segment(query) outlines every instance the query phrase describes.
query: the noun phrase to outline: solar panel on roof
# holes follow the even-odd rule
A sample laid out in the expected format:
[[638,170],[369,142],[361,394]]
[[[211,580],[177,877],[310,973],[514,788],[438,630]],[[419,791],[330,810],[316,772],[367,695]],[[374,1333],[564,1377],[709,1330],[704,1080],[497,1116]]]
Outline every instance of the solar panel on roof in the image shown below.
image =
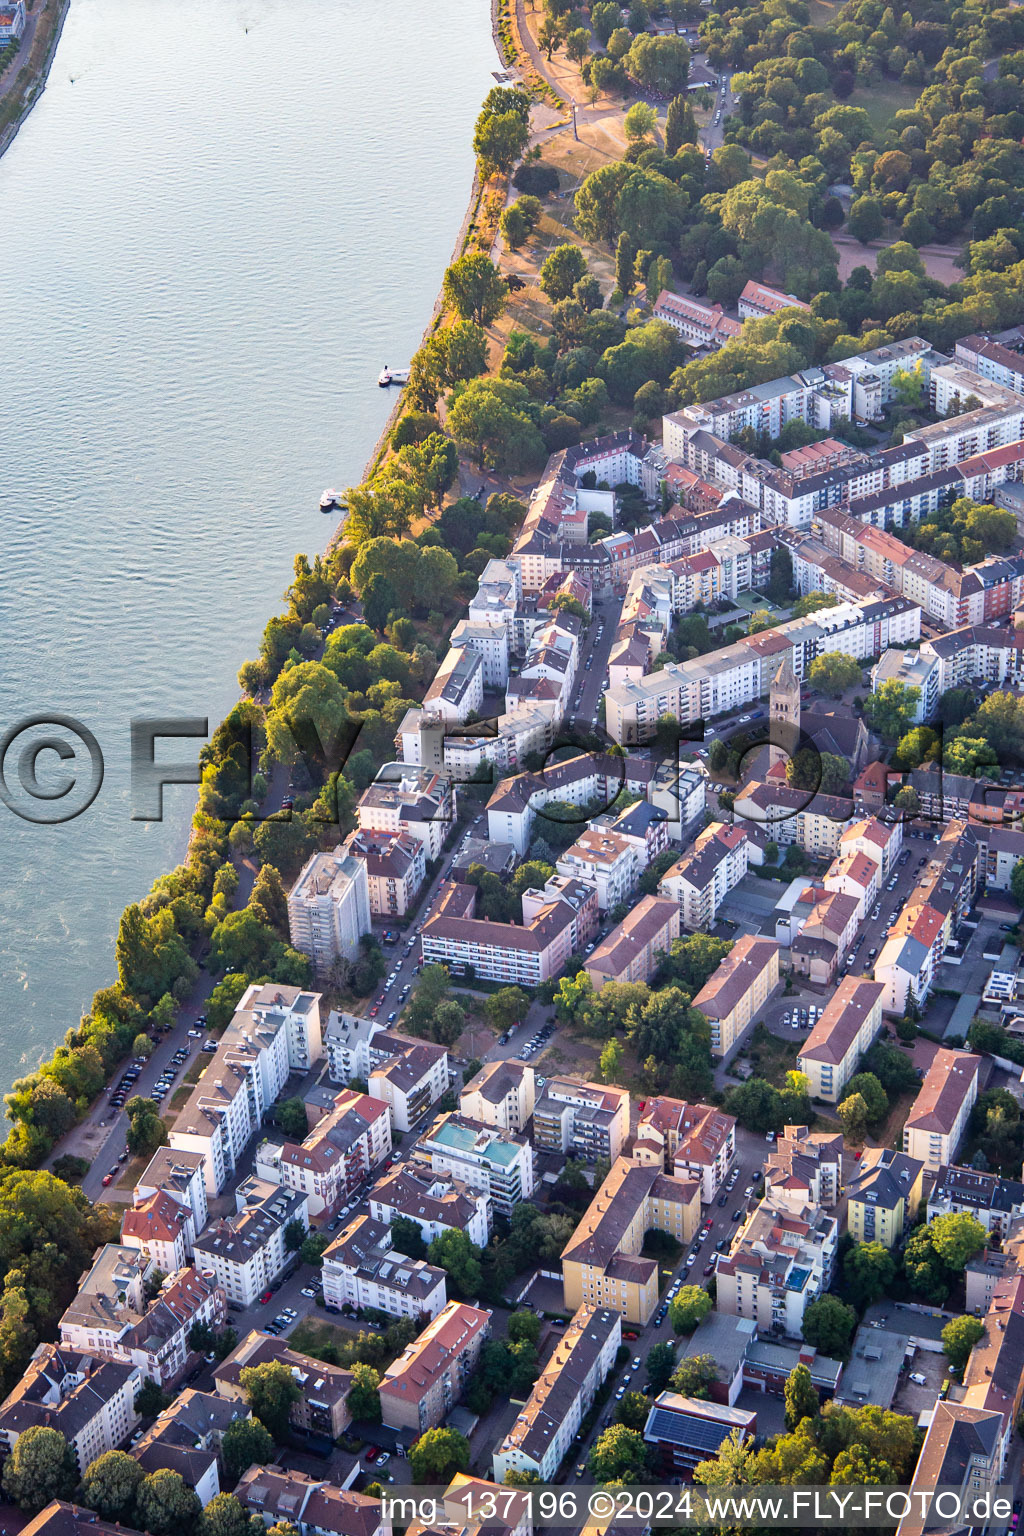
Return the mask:
[[731,1432],[732,1426],[718,1423],[656,1408],[651,1421],[649,1433],[651,1437],[697,1450],[716,1451]]

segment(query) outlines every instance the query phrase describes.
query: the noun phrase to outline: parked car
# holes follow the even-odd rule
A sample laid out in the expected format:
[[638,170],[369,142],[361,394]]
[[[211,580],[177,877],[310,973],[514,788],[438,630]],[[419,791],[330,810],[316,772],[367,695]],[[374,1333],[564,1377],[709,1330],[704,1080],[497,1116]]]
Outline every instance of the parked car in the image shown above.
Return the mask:
[[923,1373],[915,1372],[911,1372],[908,1379],[916,1384],[923,1386],[927,1384],[927,1378]]

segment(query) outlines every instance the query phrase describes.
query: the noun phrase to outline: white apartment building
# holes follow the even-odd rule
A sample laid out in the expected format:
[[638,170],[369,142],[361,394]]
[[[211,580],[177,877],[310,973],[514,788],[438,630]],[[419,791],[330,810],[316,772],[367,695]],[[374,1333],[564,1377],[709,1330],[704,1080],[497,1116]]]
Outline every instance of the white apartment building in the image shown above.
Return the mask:
[[388,1105],[382,1101],[348,1089],[337,1096],[334,1109],[315,1123],[301,1144],[286,1140],[280,1150],[278,1169],[280,1184],[308,1197],[310,1215],[316,1217],[331,1215],[351,1198],[357,1187],[368,1174],[388,1157],[392,1149],[391,1118]]
[[628,1090],[562,1075],[549,1079],[534,1107],[534,1141],[538,1150],[566,1154],[592,1161],[603,1158],[612,1163],[618,1158],[628,1137],[630,1100]]
[[192,1252],[195,1233],[190,1209],[164,1190],[158,1190],[123,1213],[121,1229],[121,1243],[125,1246],[139,1249],[164,1274],[173,1274],[185,1267]]
[[802,1338],[802,1322],[807,1307],[828,1289],[832,1278],[840,1225],[835,1217],[810,1203],[799,1215],[767,1197],[758,1204],[734,1240],[731,1252],[720,1260],[717,1270],[719,1312],[752,1320],[763,1333],[780,1332],[791,1338]]
[[483,663],[483,686],[485,690],[501,690],[507,685],[509,674],[510,634],[503,612],[474,612],[471,604],[469,617],[458,622],[450,636],[451,647],[470,649],[479,653]]
[[35,1427],[55,1429],[64,1435],[75,1456],[79,1472],[83,1474],[95,1458],[124,1444],[140,1421],[134,1402],[145,1381],[143,1371],[133,1363],[98,1358],[95,1354],[52,1343],[38,1344],[19,1382],[0,1406],[0,1444],[9,1455],[23,1432]]
[[292,1254],[285,1241],[285,1231],[292,1222],[297,1222],[306,1231],[309,1227],[309,1198],[306,1194],[250,1176],[238,1186],[235,1196],[236,1212],[212,1222],[196,1241],[196,1261],[215,1276],[230,1302],[242,1307],[251,1306],[279,1277],[290,1261]]
[[534,1067],[512,1059],[487,1063],[461,1090],[459,1104],[461,1114],[470,1119],[513,1133],[522,1131],[533,1114],[536,1091]]
[[358,1216],[344,1226],[324,1254],[322,1272],[325,1303],[328,1309],[338,1311],[347,1305],[356,1310],[370,1308],[395,1317],[419,1318],[422,1313],[433,1319],[443,1310],[447,1300],[445,1271],[422,1261],[410,1259],[393,1247],[389,1227],[367,1216]]
[[165,1145],[157,1150],[141,1175],[133,1193],[133,1203],[138,1206],[159,1191],[169,1194],[190,1211],[191,1228],[186,1237],[189,1253],[195,1236],[205,1226],[208,1215],[208,1207],[204,1176],[205,1163],[202,1154],[197,1152],[187,1153]]
[[144,1284],[156,1267],[141,1251],[124,1245],[108,1244],[98,1250],[90,1269],[81,1279],[79,1290],[60,1319],[60,1343],[71,1349],[130,1365],[165,1388],[178,1381],[194,1358],[187,1338],[193,1326],[200,1322],[216,1328],[226,1319],[226,1294],[206,1268],[188,1267],[166,1278],[156,1298],[147,1304]]
[[[511,843],[520,858],[526,856],[538,816],[543,827],[545,807],[557,803],[583,806],[598,798],[610,806],[620,792],[646,795],[655,771],[654,765],[644,759],[615,757],[601,753],[586,753],[572,758],[548,762],[541,773],[522,773],[498,783],[487,804],[489,841]],[[580,831],[588,823],[580,821]]]
[[456,1113],[441,1114],[417,1142],[417,1154],[428,1158],[433,1172],[450,1174],[472,1188],[481,1190],[489,1195],[495,1212],[509,1218],[515,1205],[531,1198],[535,1185],[533,1147],[525,1136],[499,1130]]
[[452,643],[423,699],[424,713],[450,723],[464,723],[471,712],[479,712],[483,703],[485,668],[484,657],[480,650],[469,644],[457,645]]
[[332,852],[311,854],[288,896],[289,933],[293,947],[309,956],[317,972],[326,972],[339,958],[352,962],[358,957],[360,938],[372,928],[367,863],[338,847]]
[[599,909],[606,912],[630,899],[647,860],[641,861],[635,845],[630,839],[602,826],[590,825],[580,835],[574,844],[557,859],[556,868],[560,875],[590,882],[597,888]]
[[389,763],[380,769],[374,783],[365,790],[357,805],[356,811],[359,827],[377,831],[406,832],[424,841],[428,861],[438,857],[451,827],[453,812],[453,793],[451,783],[447,776],[427,768],[415,768],[405,763]]
[[447,1230],[463,1231],[482,1249],[489,1239],[493,1223],[491,1203],[488,1195],[446,1175],[435,1174],[427,1163],[414,1160],[381,1176],[370,1191],[368,1199],[371,1220],[390,1226],[399,1216],[417,1224],[426,1245]]
[[375,1042],[377,1048],[390,1048],[390,1054],[371,1069],[369,1083],[371,1094],[388,1106],[393,1130],[400,1132],[408,1132],[428,1108],[444,1095],[449,1085],[449,1057],[446,1048],[426,1041],[410,1041],[398,1036],[388,1036]]
[[658,888],[660,895],[679,902],[681,926],[691,931],[708,928],[714,921],[719,907],[728,893],[747,874],[750,842],[743,828],[712,822],[696,839],[691,849],[672,865],[662,878]]
[[622,1342],[622,1317],[612,1309],[583,1305],[576,1312],[555,1347],[515,1424],[493,1454],[493,1476],[501,1484],[510,1472],[534,1472],[542,1483],[552,1482],[600,1388],[614,1367],[616,1354]]
[[248,987],[207,1068],[168,1134],[170,1146],[175,1152],[197,1153],[204,1159],[204,1179],[208,1196],[215,1196],[223,1190],[268,1109],[282,1092],[291,1071],[305,1072],[322,1054],[320,994],[272,983]]

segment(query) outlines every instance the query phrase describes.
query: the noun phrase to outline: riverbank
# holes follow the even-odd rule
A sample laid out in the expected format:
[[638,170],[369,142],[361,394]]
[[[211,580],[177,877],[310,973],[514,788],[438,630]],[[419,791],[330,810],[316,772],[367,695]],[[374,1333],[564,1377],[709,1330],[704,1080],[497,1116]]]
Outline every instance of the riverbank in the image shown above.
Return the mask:
[[10,146],[31,110],[42,95],[70,7],[70,0],[43,0],[40,10],[29,12],[25,33],[18,51],[0,82],[0,157]]

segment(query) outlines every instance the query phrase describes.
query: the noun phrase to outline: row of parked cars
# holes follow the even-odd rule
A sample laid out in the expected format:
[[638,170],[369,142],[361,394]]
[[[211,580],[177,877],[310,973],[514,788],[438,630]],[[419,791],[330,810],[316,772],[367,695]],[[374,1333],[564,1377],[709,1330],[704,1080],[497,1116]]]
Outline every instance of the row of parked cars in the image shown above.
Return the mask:
[[550,1023],[543,1026],[526,1044],[519,1053],[519,1059],[525,1061],[543,1049],[554,1032],[554,1025]]

